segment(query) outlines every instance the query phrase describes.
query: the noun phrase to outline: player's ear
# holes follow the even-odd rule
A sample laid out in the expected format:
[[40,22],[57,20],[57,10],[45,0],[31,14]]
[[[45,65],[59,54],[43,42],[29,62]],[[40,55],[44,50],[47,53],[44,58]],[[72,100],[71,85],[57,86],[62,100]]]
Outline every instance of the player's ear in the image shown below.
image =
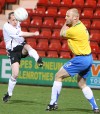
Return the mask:
[[73,19],[74,20],[78,20],[80,18],[78,16],[74,16]]
[[78,18],[75,16],[74,15],[73,20],[76,20]]

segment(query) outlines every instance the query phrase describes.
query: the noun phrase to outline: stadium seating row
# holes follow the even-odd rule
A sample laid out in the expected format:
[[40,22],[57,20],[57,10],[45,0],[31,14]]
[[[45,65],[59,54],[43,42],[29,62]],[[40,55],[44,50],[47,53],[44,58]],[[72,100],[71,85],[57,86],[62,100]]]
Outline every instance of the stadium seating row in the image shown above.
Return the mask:
[[[73,57],[71,53],[67,51],[68,52],[64,51],[60,51],[59,53],[59,55],[57,51],[49,51],[37,50],[38,54],[42,57],[55,58],[59,58],[57,57],[61,58],[65,58],[69,59]],[[93,59],[96,60],[100,60],[100,53],[96,54],[97,53],[92,53]],[[0,55],[6,55],[7,53],[5,49],[0,48]]]
[[[47,17],[45,16],[59,17],[65,17],[66,12],[68,9],[68,7],[58,7],[50,6],[47,8],[44,6],[37,6],[37,8],[33,10],[34,9],[27,9],[29,8],[26,9],[28,12],[30,16],[32,16],[36,15],[44,17],[44,16]],[[81,9],[83,8],[78,8],[80,15],[81,18],[87,18],[91,19],[92,18],[100,18],[100,8],[94,8],[96,9],[90,8],[85,8]]]
[[4,9],[7,3],[8,4],[14,4],[18,1],[16,0],[0,0],[0,12],[1,14],[3,9],[4,11]]
[[79,7],[83,8],[84,7],[88,7],[89,9],[89,7],[93,8],[98,7],[100,6],[100,0],[39,0],[37,5],[41,6],[39,5],[43,6],[41,5],[46,6],[58,6],[56,7],[60,6],[73,7]]
[[[47,28],[51,28],[54,29],[52,28],[60,29],[63,25],[65,23],[65,19],[60,17],[58,19],[57,17],[55,21],[53,17],[45,17],[43,18],[38,16],[34,16],[34,18],[32,20],[28,19],[22,22],[21,25],[23,27],[29,27],[27,28],[31,27],[29,28],[33,27],[40,28],[45,28],[43,27]],[[85,25],[88,29],[100,29],[100,20],[98,19],[92,19],[94,20],[86,19],[81,19],[81,20]]]
[[[68,47],[67,41],[65,40],[59,41],[61,40],[55,39],[50,39],[48,42],[48,39],[40,39],[30,38],[30,40],[26,39],[27,43],[31,45],[34,49],[38,50],[42,50],[49,51],[47,50],[53,51],[57,51],[59,53],[61,51],[70,51],[70,49]],[[100,48],[97,42],[92,42],[91,40],[90,45],[93,53],[100,53]],[[1,41],[0,44],[0,48],[1,48],[5,49],[5,45],[4,41]]]

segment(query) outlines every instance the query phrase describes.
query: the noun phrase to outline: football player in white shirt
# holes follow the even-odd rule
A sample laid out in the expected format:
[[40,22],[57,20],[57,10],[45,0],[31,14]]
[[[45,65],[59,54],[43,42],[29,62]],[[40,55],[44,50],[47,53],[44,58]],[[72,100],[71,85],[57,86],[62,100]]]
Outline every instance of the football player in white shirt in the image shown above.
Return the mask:
[[36,50],[31,47],[31,46],[26,43],[24,37],[38,36],[39,34],[39,32],[38,31],[34,32],[25,32],[21,31],[20,23],[17,21],[14,15],[14,12],[10,12],[8,15],[8,20],[4,25],[3,30],[3,34],[6,47],[11,63],[12,75],[10,79],[9,78],[8,90],[4,97],[3,96],[3,101],[6,102],[11,98],[14,88],[16,84],[16,80],[18,76],[20,63],[21,58],[23,58],[29,55],[29,56],[34,58],[37,63],[39,67],[43,66],[42,58],[40,57],[39,56]]

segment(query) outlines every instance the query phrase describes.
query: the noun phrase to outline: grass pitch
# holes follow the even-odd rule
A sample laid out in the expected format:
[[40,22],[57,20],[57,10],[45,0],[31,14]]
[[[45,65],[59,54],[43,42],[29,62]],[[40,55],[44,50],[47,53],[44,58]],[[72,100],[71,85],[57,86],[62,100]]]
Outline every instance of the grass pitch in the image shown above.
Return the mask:
[[[4,93],[6,93],[8,84],[0,84],[0,114],[93,114],[91,107],[87,100],[84,97],[80,89],[67,88],[63,88],[61,92],[61,94],[59,98],[58,105],[58,110],[54,111],[45,111],[46,108],[48,103],[49,103],[51,94],[51,87],[35,86],[34,86],[16,85],[13,95],[10,101],[6,103],[5,104],[2,100],[2,96],[3,98]],[[100,90],[93,90],[96,101],[99,107],[100,107]]]

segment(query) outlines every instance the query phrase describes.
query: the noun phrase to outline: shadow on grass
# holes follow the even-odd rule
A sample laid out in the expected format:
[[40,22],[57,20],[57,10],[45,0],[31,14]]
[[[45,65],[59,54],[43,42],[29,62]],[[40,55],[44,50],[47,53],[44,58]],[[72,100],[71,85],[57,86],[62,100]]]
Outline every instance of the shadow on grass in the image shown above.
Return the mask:
[[80,108],[67,108],[65,109],[59,109],[59,111],[63,111],[70,112],[70,111],[74,113],[75,112],[79,113],[78,112],[81,114],[80,112],[86,112],[88,114],[88,113],[92,113],[92,110]]
[[44,105],[44,104],[37,101],[33,101],[25,100],[11,100],[10,99],[9,104],[17,104],[30,105],[35,105],[33,104],[37,105],[36,104]]

